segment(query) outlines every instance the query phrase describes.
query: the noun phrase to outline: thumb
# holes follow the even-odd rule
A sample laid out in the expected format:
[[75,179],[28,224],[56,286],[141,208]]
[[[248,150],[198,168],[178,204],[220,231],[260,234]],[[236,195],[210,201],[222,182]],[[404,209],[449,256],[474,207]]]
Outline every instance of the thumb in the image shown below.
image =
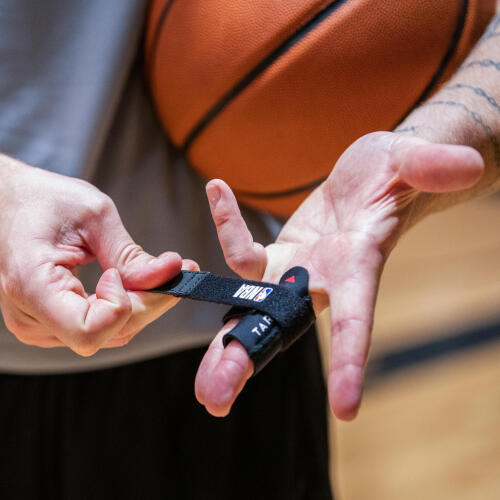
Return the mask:
[[142,290],[152,288],[160,285],[171,279],[180,272],[182,264],[181,257],[175,252],[166,252],[157,257],[152,256],[146,252],[137,244],[133,240],[124,227],[114,203],[109,199],[99,211],[99,216],[90,220],[85,229],[85,239],[87,243],[103,269],[116,268],[120,274],[124,288],[130,290]]
[[401,180],[418,190],[431,193],[441,193],[462,190],[473,186],[480,178],[484,170],[484,162],[479,152],[468,146],[429,143],[421,139],[413,138],[406,138],[395,141],[392,151],[399,166],[398,174]]

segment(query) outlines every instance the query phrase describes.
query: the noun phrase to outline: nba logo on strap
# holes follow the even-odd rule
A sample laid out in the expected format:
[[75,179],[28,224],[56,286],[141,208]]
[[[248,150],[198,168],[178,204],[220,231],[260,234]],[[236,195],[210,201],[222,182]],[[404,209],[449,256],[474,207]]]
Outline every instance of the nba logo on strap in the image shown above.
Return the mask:
[[265,300],[266,298],[273,290],[272,288],[265,288],[260,292],[259,292],[257,296],[254,299],[255,302],[261,302]]

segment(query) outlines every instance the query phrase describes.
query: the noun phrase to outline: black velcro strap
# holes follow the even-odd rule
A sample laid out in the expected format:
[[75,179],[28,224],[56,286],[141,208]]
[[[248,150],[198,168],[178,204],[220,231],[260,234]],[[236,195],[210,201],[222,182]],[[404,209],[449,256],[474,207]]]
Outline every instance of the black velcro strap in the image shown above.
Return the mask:
[[305,332],[295,332],[295,335],[285,335],[283,331],[272,317],[259,312],[250,312],[241,318],[237,325],[223,337],[223,343],[226,347],[232,340],[236,340],[241,343],[254,363],[254,375],[260,371],[266,364],[280,352],[285,350]]
[[269,283],[218,276],[207,272],[183,271],[172,280],[161,286],[148,291],[204,301],[226,304],[234,306],[225,317],[226,321],[232,317],[243,317],[236,327],[223,338],[225,346],[233,337],[243,345],[254,362],[256,373],[278,352],[287,348],[311,326],[315,319],[311,300],[308,294],[308,272],[303,268],[297,267],[289,270],[281,279],[278,285]]
[[[301,267],[296,267],[287,271],[280,280],[279,285],[280,289],[293,293],[296,297],[303,301],[303,309],[299,311],[289,312],[294,318],[296,313],[301,314],[301,321],[296,323],[295,328],[288,330],[283,329],[272,313],[266,314],[255,309],[249,311],[238,306],[232,307],[224,317],[225,321],[237,317],[241,318],[235,327],[223,337],[223,342],[225,346],[234,339],[240,342],[245,348],[254,363],[254,375],[258,372],[278,353],[285,350],[303,334],[307,331],[314,321],[315,317],[312,307],[312,302],[308,292],[308,271]],[[304,310],[308,311],[302,316]]]

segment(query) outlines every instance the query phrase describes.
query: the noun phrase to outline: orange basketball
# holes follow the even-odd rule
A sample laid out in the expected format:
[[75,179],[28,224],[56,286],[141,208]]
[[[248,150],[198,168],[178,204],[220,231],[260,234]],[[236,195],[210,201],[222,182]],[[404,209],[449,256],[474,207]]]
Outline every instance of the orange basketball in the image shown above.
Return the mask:
[[173,143],[184,151],[193,167],[206,178],[220,177],[228,183],[242,202],[278,215],[288,215],[328,175],[337,159],[346,147],[363,134],[377,130],[391,130],[421,100],[453,72],[478,39],[495,11],[495,0],[157,0],[152,3],[146,41],[146,64],[151,88],[161,121]]

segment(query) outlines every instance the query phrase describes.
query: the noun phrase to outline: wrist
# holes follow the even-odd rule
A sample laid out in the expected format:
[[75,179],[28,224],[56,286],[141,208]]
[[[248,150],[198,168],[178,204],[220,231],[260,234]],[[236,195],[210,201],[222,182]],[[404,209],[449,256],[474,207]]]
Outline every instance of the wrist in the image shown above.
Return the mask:
[[23,199],[32,195],[27,194],[27,189],[34,177],[33,172],[39,170],[5,154],[0,154],[0,209],[3,215],[14,206],[23,203]]
[[0,186],[10,188],[14,186],[7,186],[13,183],[15,179],[26,174],[27,169],[32,169],[35,167],[30,167],[22,162],[12,157],[2,153],[0,153]]

